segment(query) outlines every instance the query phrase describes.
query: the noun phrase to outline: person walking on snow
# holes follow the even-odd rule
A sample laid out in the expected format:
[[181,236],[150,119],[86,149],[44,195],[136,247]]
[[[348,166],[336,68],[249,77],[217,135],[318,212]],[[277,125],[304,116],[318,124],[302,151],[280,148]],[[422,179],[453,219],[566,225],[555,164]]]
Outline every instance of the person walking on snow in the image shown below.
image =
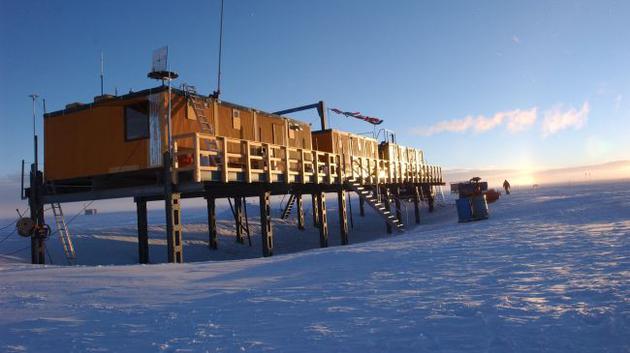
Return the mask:
[[504,180],[503,184],[503,188],[504,188],[507,195],[511,194],[510,193],[510,187],[511,189],[510,183],[506,180]]

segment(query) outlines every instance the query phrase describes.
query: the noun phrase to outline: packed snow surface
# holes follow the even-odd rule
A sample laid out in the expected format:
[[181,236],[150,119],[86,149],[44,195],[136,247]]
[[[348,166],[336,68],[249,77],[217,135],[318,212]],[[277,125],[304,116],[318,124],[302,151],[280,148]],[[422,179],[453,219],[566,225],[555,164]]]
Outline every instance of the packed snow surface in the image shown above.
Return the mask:
[[[382,221],[370,211],[361,219],[354,204],[354,228],[350,234],[351,246],[337,246],[336,199],[329,196],[331,248],[317,249],[318,234],[309,223],[307,231],[298,232],[293,221],[274,220],[276,256],[261,259],[257,217],[251,217],[254,247],[234,243],[229,215],[223,213],[219,251],[207,250],[203,210],[187,210],[185,259],[203,261],[179,265],[53,266],[42,267],[25,264],[27,240],[12,236],[0,245],[0,261],[0,351],[11,352],[409,352],[630,352],[630,182],[515,190],[491,206],[491,219],[459,225],[451,199],[430,215],[423,208],[423,223],[400,235],[386,235]],[[136,261],[135,221],[133,212],[78,218],[71,226],[81,264],[130,264]],[[163,261],[165,251],[159,213],[151,213],[151,261]],[[64,261],[54,236],[48,241],[55,264]],[[251,207],[250,216],[258,213]]]

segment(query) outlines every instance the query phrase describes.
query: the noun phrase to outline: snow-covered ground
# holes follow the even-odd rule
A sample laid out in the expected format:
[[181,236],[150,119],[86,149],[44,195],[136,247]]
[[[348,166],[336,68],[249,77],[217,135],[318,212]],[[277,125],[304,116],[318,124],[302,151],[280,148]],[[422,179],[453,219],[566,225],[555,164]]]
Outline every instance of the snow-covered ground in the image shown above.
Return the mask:
[[[185,260],[204,261],[180,265],[58,266],[35,267],[24,263],[29,253],[21,250],[28,241],[12,235],[0,244],[0,254],[16,253],[0,257],[0,352],[234,352],[238,351],[327,352],[630,352],[630,182],[519,190],[491,206],[490,220],[458,225],[454,208],[450,202],[433,214],[423,213],[423,224],[399,235],[386,236],[382,222],[369,211],[366,218],[358,218],[356,205],[350,245],[318,249],[318,234],[309,223],[308,231],[298,232],[293,221],[274,220],[276,256],[262,259],[256,217],[252,217],[254,247],[234,244],[228,213],[222,215],[219,251],[207,250],[204,210],[185,210]],[[79,217],[70,225],[75,236],[80,264],[130,264],[136,261],[135,221],[133,212]],[[161,262],[165,255],[160,211],[151,212],[151,261]],[[331,245],[339,244],[335,199],[330,194],[329,207]],[[61,264],[64,259],[55,238],[49,240],[52,262]],[[250,217],[258,208],[250,207]]]

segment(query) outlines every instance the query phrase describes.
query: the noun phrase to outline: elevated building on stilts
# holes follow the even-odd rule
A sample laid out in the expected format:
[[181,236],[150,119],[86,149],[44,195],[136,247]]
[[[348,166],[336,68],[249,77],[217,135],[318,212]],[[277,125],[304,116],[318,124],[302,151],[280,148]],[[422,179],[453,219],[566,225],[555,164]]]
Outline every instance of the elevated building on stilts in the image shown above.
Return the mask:
[[[26,194],[32,207],[43,209],[48,204],[130,197],[137,203],[139,263],[149,263],[147,202],[165,200],[166,204],[168,258],[171,263],[185,260],[180,200],[184,198],[203,198],[207,200],[209,229],[208,244],[211,249],[218,249],[215,200],[228,197],[235,217],[237,241],[244,242],[246,236],[250,236],[244,197],[258,197],[261,224],[262,254],[271,257],[274,246],[270,196],[290,194],[281,217],[288,217],[296,209],[299,229],[304,229],[303,196],[312,196],[314,224],[318,227],[321,247],[328,246],[328,227],[326,214],[326,194],[337,193],[341,243],[349,244],[349,231],[346,192],[354,192],[359,196],[362,215],[366,204],[382,217],[388,230],[404,231],[400,202],[410,201],[414,204],[416,224],[420,222],[419,202],[426,201],[433,207],[433,186],[443,185],[441,168],[425,163],[423,151],[398,145],[391,138],[379,139],[328,128],[324,103],[271,113],[223,101],[217,97],[200,95],[189,85],[169,92],[166,85],[120,96],[100,96],[88,104],[72,103],[62,110],[44,114],[44,166],[42,171],[35,171]],[[312,131],[309,123],[289,118],[285,114],[314,107],[321,120],[321,130]],[[43,253],[44,241],[32,241],[34,255]],[[42,263],[44,257],[33,255],[33,263]],[[169,152],[169,128],[172,135],[172,147]],[[168,122],[169,96],[171,117],[170,128]]]

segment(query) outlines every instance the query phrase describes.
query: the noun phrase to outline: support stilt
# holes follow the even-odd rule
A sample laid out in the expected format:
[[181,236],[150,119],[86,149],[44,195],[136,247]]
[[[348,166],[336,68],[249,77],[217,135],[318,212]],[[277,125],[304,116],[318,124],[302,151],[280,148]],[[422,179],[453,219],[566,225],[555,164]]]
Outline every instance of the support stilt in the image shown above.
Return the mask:
[[414,184],[413,189],[414,194],[413,197],[414,208],[415,220],[416,224],[420,224],[421,219],[420,218],[420,194],[419,187],[415,185]]
[[216,220],[216,205],[215,198],[209,195],[206,196],[207,206],[208,223],[209,241],[209,248],[216,250],[218,247],[217,233]]
[[262,250],[263,256],[267,257],[273,255],[273,235],[271,221],[271,192],[267,191],[262,191],[259,198],[260,210],[261,230],[262,246]]
[[327,223],[326,204],[325,193],[322,191],[317,194],[317,201],[318,217],[320,221],[319,229],[320,239],[320,247],[328,247],[328,230]]
[[145,264],[149,263],[148,223],[147,212],[147,200],[140,198],[135,198],[136,207],[137,213],[137,220],[138,242],[138,262],[141,264]]
[[317,199],[318,199],[317,193],[313,193],[315,194],[312,194],[312,210],[313,220],[313,224],[315,227],[319,227],[320,222],[319,221],[319,216],[318,203]]
[[45,254],[46,250],[45,245],[45,234],[42,227],[45,225],[44,212],[44,206],[40,199],[41,190],[41,186],[43,182],[43,176],[41,172],[37,170],[34,163],[31,168],[30,181],[31,188],[30,189],[29,201],[30,215],[36,226],[36,230],[31,237],[31,254],[32,264],[45,264]]
[[[382,194],[383,202],[384,205],[386,209],[386,211],[391,212],[390,192],[388,187],[384,187]],[[390,224],[386,222],[386,230],[388,234],[391,234],[393,230],[391,225]]]
[[182,230],[181,217],[180,193],[174,192],[174,188],[172,176],[172,164],[171,155],[168,151],[163,154],[164,176],[164,195],[166,219],[167,258],[169,263],[183,263],[183,258]]
[[429,185],[428,200],[428,208],[429,212],[433,212],[434,210],[435,199],[432,191],[432,187],[430,186]]
[[243,203],[241,197],[234,197],[234,216],[236,227],[236,242],[244,245],[243,228]]
[[298,229],[300,230],[304,230],[305,228],[305,219],[303,203],[303,199],[302,194],[296,194],[297,217],[298,223]]
[[426,199],[428,204],[428,208],[429,212],[433,212],[434,210],[434,198],[432,186],[428,184],[424,184],[423,186],[422,184],[422,193],[423,195]]
[[166,205],[166,231],[168,258],[168,262],[173,263],[183,263],[182,225],[181,222],[181,216],[180,193],[168,193],[165,201]]
[[400,197],[400,190],[397,186],[395,189],[395,194],[394,198],[396,213],[396,217],[401,224],[403,224],[401,204]]
[[[354,229],[353,215],[352,206],[352,201],[350,197],[350,194],[347,194],[348,204],[348,212],[350,223],[350,228],[353,229]],[[360,200],[362,199],[360,198],[359,198]]]
[[250,247],[252,246],[251,235],[248,219],[247,206],[247,200],[244,196],[242,200],[244,213],[245,225],[245,231],[247,235],[248,240],[248,244]]
[[338,193],[339,222],[340,226],[340,230],[341,244],[346,246],[348,243],[348,236],[349,232],[348,225],[347,213],[346,204],[346,191],[342,189]]
[[31,238],[31,250],[32,264],[45,264],[45,239],[38,235],[39,234],[34,234]]
[[365,202],[363,198],[359,197],[359,206],[360,216],[363,217],[365,216],[365,212],[364,205]]

